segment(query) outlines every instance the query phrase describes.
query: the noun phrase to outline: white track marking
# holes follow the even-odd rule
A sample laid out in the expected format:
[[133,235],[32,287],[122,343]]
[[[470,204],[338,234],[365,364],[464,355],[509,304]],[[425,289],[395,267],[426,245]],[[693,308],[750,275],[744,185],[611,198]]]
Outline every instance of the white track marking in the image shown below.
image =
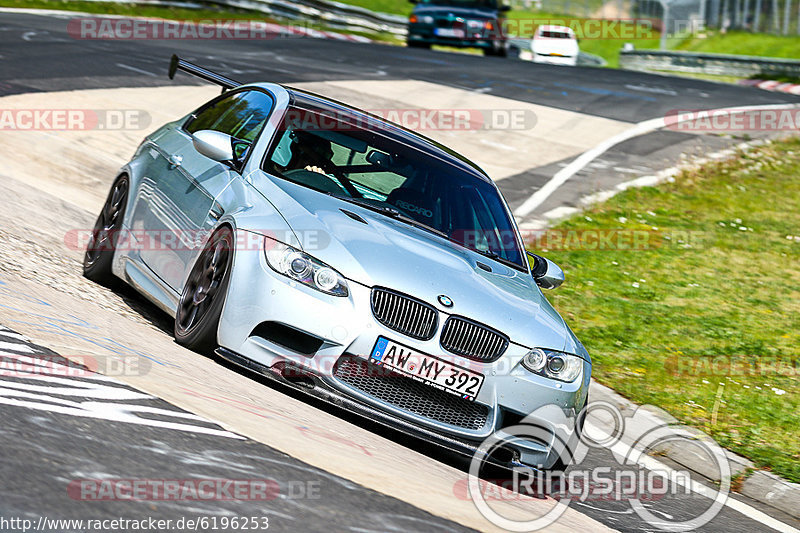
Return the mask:
[[[518,219],[524,218],[540,205],[570,178],[582,170],[599,156],[623,141],[666,127],[664,116],[637,123],[631,128],[604,141],[582,154],[554,175],[543,187],[538,190],[513,212]],[[768,110],[793,109],[800,107],[798,104],[772,104],[774,105],[751,106],[742,106],[704,110],[710,113],[731,113]],[[676,116],[676,123],[681,122]]]
[[[621,441],[619,441],[610,447],[610,451],[615,455],[622,457],[635,457],[637,464],[652,471],[668,473],[671,481],[688,488],[693,492],[713,500],[717,497],[717,491],[692,479],[686,480],[684,476],[678,475],[676,471],[667,465],[647,454],[634,451],[631,447]],[[784,533],[800,533],[800,530],[782,522],[737,499],[728,496],[724,505],[742,514],[752,520],[757,521],[774,530]],[[585,426],[593,431],[603,432],[600,428],[587,421]]]
[[27,338],[10,330],[4,329],[0,329],[0,336],[5,337],[5,338],[16,339],[27,342],[28,340]]
[[140,69],[135,67],[120,63],[116,63],[116,66],[125,69],[142,74],[153,77],[157,76],[154,73]]
[[22,343],[12,343],[8,342],[0,341],[0,355],[4,355],[2,351],[5,350],[10,350],[14,352],[18,352],[35,353],[34,349],[27,345]]
[[[156,397],[121,385],[116,379],[98,374],[90,374],[82,380],[54,375],[41,374],[32,370],[40,366],[48,372],[65,372],[72,370],[65,365],[51,361],[37,360],[35,356],[12,353],[3,350],[24,351],[32,353],[36,351],[26,338],[0,326],[0,334],[7,336],[13,333],[20,339],[18,343],[0,342],[0,357],[15,360],[17,364],[29,365],[31,370],[18,369],[14,362],[0,361],[0,405],[8,405],[72,416],[126,423],[235,439],[244,438],[234,433],[194,424],[188,422],[215,423],[200,416],[190,413],[142,405],[121,403],[139,400],[150,400]],[[169,421],[149,418],[145,415],[152,415],[173,418]],[[37,383],[26,383],[18,379],[25,379]]]

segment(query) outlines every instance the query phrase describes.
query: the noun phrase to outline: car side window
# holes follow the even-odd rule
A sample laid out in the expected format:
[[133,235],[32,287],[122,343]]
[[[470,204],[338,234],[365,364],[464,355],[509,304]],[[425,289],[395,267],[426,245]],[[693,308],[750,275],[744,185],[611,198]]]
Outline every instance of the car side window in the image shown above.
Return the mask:
[[237,146],[245,148],[255,141],[266,123],[273,107],[273,99],[266,93],[254,90],[249,91],[239,91],[221,99],[199,110],[185,126],[186,131],[192,133],[202,130],[213,130],[228,134],[238,141],[246,142]]

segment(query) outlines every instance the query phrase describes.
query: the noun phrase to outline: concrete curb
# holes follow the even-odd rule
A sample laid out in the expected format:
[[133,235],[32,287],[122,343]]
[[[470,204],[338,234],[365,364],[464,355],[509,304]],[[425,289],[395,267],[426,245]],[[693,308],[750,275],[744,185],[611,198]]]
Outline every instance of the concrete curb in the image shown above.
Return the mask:
[[[607,402],[616,407],[626,416],[638,411],[637,419],[632,419],[631,433],[638,435],[643,431],[648,431],[656,427],[662,427],[671,433],[685,438],[657,447],[654,452],[664,455],[689,470],[711,481],[719,481],[719,474],[705,456],[692,449],[691,440],[701,433],[697,430],[687,426],[680,425],[675,418],[662,410],[646,406],[642,407],[630,401],[611,389],[593,380],[590,386],[589,397],[592,402]],[[790,482],[766,471],[754,470],[755,466],[751,461],[728,450],[724,450],[727,457],[732,479],[741,476],[745,478],[737,492],[754,500],[772,507],[796,518],[800,518],[800,484]],[[620,439],[632,445],[634,438],[626,438],[625,434]]]
[[800,484],[789,482],[773,474],[763,471],[755,471],[743,483],[741,493],[756,500],[767,504],[795,517],[800,517]]
[[748,79],[746,80],[741,80],[737,83],[740,85],[756,87],[758,88],[775,92],[780,92],[797,95],[800,95],[800,84],[787,83],[771,80]]

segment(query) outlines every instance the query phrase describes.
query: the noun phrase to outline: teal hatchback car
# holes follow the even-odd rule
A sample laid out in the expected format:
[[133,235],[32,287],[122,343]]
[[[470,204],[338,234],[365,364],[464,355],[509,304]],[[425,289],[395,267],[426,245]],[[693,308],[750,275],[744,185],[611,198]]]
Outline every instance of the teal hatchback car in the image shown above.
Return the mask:
[[482,49],[485,55],[506,56],[506,38],[503,32],[504,19],[503,13],[509,10],[508,6],[501,4],[495,0],[410,0],[416,5],[409,19],[407,41],[408,47],[421,48],[429,48],[433,44],[465,48],[475,47]]

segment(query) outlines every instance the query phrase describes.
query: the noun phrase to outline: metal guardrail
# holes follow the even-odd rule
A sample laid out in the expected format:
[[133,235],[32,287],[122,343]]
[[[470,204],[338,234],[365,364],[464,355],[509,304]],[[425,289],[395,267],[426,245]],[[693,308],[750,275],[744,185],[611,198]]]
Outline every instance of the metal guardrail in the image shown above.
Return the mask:
[[357,31],[380,32],[386,32],[401,36],[406,34],[407,20],[404,16],[374,12],[367,9],[330,0],[208,0],[215,4],[251,10],[282,18],[310,20],[320,22],[332,27]]
[[620,54],[620,67],[627,70],[646,71],[670,71],[711,74],[746,77],[758,74],[781,74],[800,77],[800,61],[791,59],[772,58],[719,54],[652,50],[622,50]]

